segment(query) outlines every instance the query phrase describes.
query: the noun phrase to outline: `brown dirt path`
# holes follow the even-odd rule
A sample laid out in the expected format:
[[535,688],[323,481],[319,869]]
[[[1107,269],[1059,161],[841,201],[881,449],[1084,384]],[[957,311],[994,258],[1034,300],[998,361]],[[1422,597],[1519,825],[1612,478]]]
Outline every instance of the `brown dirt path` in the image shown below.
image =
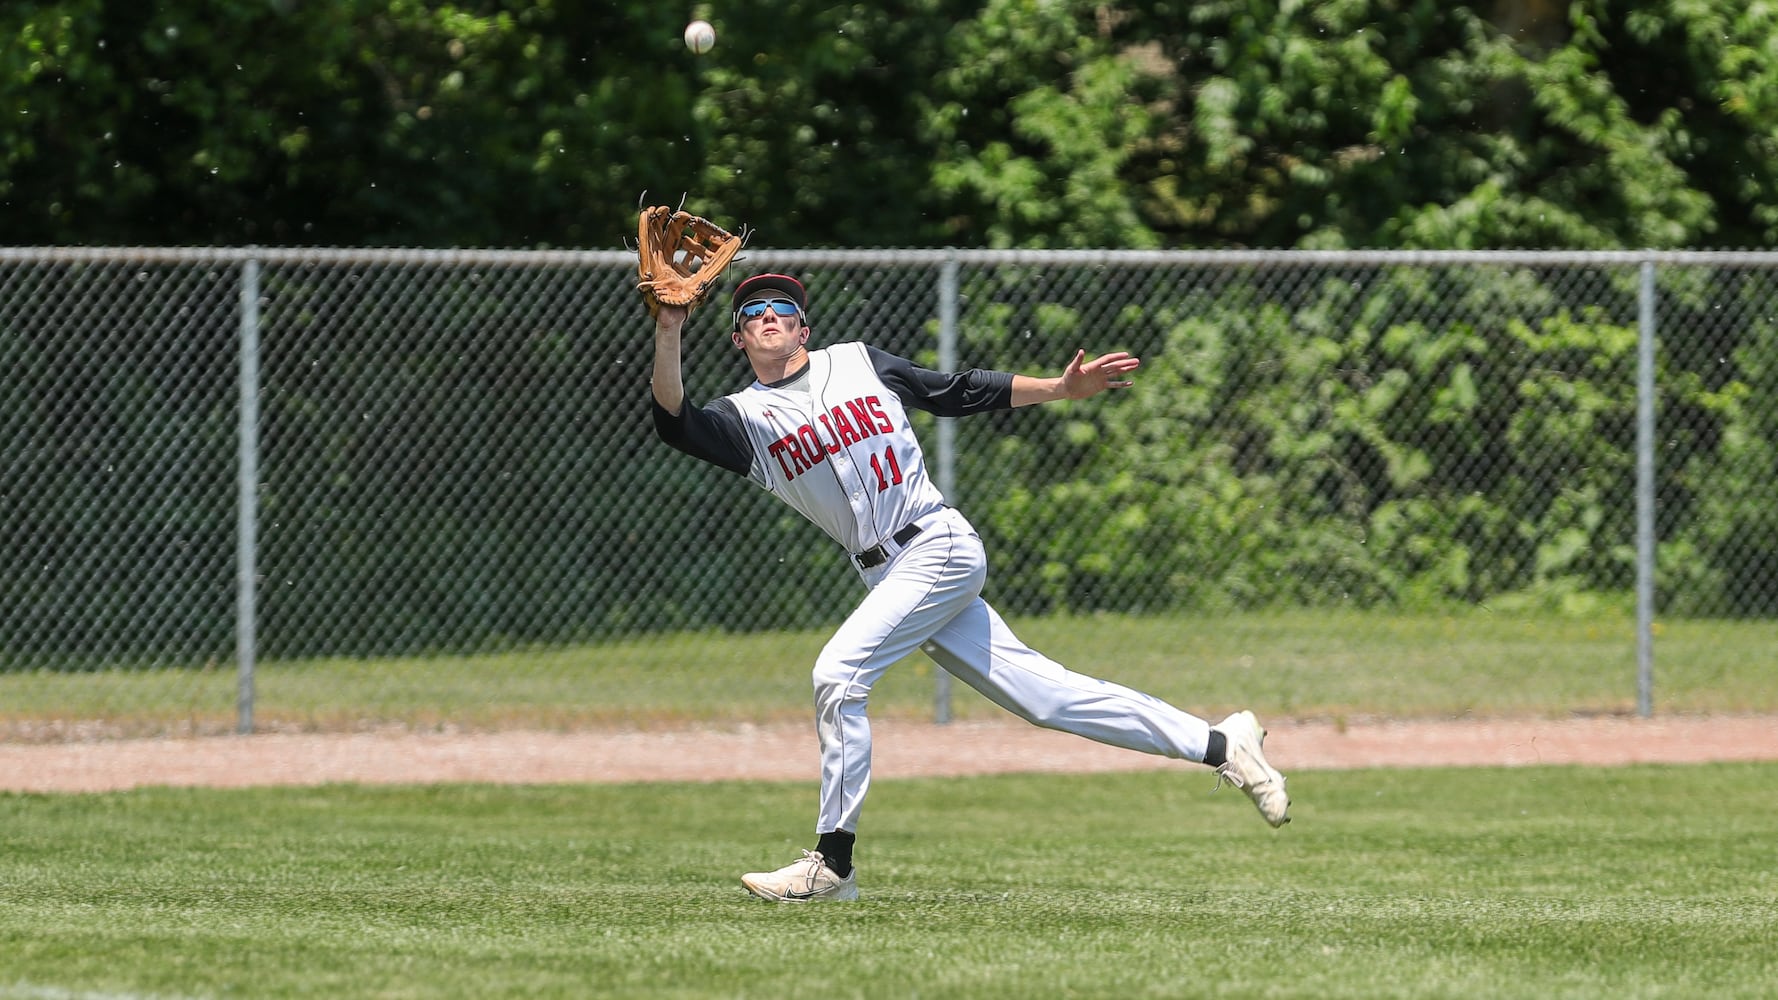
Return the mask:
[[[525,783],[744,780],[815,780],[817,760],[812,726],[776,726],[662,731],[508,732],[477,734],[295,734],[0,745],[0,791],[91,792],[146,786],[232,786],[470,782]],[[1681,717],[1647,719],[1607,717],[1554,720],[1381,721],[1341,726],[1322,722],[1269,722],[1268,757],[1283,771],[1384,766],[1681,763],[1778,759],[1778,716]],[[1091,773],[1176,767],[1173,762],[1007,721],[950,723],[880,721],[874,727],[877,778],[1027,772]]]

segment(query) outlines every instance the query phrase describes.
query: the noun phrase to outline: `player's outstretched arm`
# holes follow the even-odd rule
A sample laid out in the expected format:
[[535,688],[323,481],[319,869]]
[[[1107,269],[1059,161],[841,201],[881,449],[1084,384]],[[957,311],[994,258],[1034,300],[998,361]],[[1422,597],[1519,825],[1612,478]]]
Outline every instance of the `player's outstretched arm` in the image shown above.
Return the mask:
[[1140,360],[1127,352],[1112,352],[1086,362],[1084,350],[1079,350],[1059,377],[1043,378],[1014,374],[1012,386],[1012,406],[1018,407],[1064,399],[1083,399],[1108,389],[1124,389],[1134,384],[1126,377],[1140,366]]
[[655,318],[655,342],[652,378],[652,392],[655,399],[665,410],[675,415],[680,413],[685,398],[681,362],[681,333],[690,311],[683,307],[662,304]]

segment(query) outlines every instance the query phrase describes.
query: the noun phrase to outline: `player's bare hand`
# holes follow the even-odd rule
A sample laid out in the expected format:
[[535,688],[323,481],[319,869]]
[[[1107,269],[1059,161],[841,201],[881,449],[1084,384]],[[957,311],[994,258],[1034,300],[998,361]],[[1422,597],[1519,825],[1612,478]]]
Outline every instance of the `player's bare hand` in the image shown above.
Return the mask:
[[1103,390],[1129,388],[1134,383],[1126,377],[1140,366],[1140,360],[1127,352],[1111,352],[1086,362],[1084,350],[1079,350],[1065,369],[1060,383],[1064,398],[1077,399],[1089,397]]

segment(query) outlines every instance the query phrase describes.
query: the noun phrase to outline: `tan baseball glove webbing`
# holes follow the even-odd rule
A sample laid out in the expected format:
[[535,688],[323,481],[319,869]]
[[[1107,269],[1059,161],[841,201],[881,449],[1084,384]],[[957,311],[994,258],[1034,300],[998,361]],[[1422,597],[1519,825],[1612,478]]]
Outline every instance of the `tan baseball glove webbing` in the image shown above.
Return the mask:
[[745,244],[747,234],[736,235],[706,219],[666,206],[652,206],[641,211],[638,232],[638,287],[651,316],[655,316],[663,304],[691,308],[701,304],[717,286],[721,276]]

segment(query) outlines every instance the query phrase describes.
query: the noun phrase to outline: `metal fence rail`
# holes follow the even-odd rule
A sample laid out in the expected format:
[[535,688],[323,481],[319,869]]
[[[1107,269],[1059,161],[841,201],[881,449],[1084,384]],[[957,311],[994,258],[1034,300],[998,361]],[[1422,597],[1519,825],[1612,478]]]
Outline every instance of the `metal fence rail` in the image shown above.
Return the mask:
[[[85,680],[105,693],[68,718],[54,684],[6,708],[16,734],[51,716],[68,732],[167,703],[162,728],[214,729],[219,710],[241,731],[277,704],[257,666],[439,658],[644,641],[663,636],[822,627],[850,605],[843,564],[751,486],[680,459],[653,441],[646,408],[650,334],[633,295],[633,259],[626,252],[155,248],[0,248],[0,401],[7,412],[0,676]],[[743,268],[797,270],[810,280],[816,340],[864,339],[927,364],[1051,372],[1077,347],[1133,350],[1148,361],[1137,390],[1084,420],[1064,404],[1006,427],[987,420],[947,422],[931,436],[940,483],[963,500],[998,555],[994,601],[1017,616],[1117,610],[1160,615],[1278,607],[1433,607],[1503,600],[1627,599],[1636,609],[1638,709],[1652,711],[1655,615],[1764,619],[1778,614],[1778,518],[1769,499],[1778,444],[1778,254],[1653,252],[1194,252],[873,250],[753,252]],[[687,374],[694,399],[730,392],[746,380],[712,307],[688,328]],[[381,708],[302,715],[302,725],[375,725]],[[233,679],[232,706],[215,704],[216,676]],[[431,684],[418,665],[387,685]],[[1079,538],[1080,515],[1113,525]]]

